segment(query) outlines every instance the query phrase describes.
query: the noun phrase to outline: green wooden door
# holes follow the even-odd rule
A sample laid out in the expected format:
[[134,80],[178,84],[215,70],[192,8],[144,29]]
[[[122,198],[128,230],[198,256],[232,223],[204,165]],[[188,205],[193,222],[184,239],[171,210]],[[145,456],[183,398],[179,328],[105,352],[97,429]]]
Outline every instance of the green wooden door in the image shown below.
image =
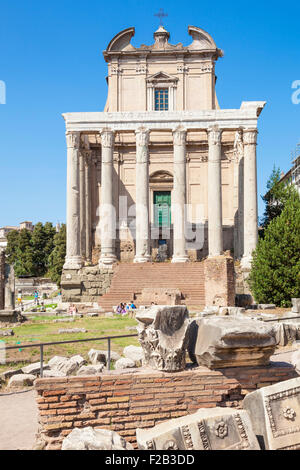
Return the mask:
[[154,225],[157,227],[169,227],[171,224],[171,191],[155,191],[154,194]]

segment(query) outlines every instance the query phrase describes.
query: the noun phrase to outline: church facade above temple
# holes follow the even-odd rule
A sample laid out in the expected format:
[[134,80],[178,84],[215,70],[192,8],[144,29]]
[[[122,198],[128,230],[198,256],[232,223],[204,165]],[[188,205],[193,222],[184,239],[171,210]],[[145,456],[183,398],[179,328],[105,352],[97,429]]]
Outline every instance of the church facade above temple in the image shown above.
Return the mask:
[[135,47],[130,43],[135,31],[133,27],[122,31],[113,38],[104,52],[104,58],[108,67],[108,95],[104,111],[65,113],[67,148],[67,253],[63,276],[75,272],[79,280],[85,266],[112,267],[118,262],[141,263],[170,260],[174,263],[199,262],[207,257],[219,256],[227,250],[236,259],[241,259],[244,267],[249,268],[253,251],[257,243],[257,195],[256,154],[258,118],[265,105],[264,101],[242,102],[240,109],[220,109],[216,95],[215,63],[223,54],[210,35],[200,28],[189,26],[188,31],[192,39],[190,46],[169,43],[170,33],[161,25],[154,34],[154,45]]

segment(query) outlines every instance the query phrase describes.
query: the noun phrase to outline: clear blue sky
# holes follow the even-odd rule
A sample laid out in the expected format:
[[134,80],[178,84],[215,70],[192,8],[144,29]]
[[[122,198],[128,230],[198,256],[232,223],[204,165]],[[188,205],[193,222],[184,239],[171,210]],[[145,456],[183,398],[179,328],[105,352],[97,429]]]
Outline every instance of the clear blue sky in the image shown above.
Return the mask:
[[[15,225],[24,220],[57,222],[65,220],[66,176],[66,155],[63,112],[88,111],[103,111],[106,99],[106,64],[101,54],[113,36],[121,30],[131,26],[136,28],[133,45],[153,44],[153,31],[158,28],[158,19],[153,16],[161,7],[169,14],[164,26],[171,32],[171,42],[189,44],[191,39],[187,32],[188,25],[195,25],[209,32],[226,55],[217,62],[217,93],[221,108],[238,108],[243,100],[267,100],[267,105],[260,117],[258,156],[258,195],[264,194],[266,182],[275,164],[285,171],[290,168],[290,152],[300,140],[300,105],[291,104],[292,82],[300,79],[300,67],[299,2],[217,1],[212,2],[167,0],[147,2],[139,0],[115,0],[110,2],[99,0],[53,0],[49,2],[38,0],[2,0],[0,10],[0,80],[5,81],[7,88],[7,104],[0,106],[0,186],[1,202],[0,225]],[[261,215],[264,206],[260,201],[259,210]]]

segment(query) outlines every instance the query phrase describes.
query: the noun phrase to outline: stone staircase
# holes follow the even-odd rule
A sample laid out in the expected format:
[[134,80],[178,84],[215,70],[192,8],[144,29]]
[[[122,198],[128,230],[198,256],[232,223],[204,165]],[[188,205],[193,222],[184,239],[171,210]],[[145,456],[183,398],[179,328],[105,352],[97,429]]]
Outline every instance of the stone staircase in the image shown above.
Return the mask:
[[139,298],[144,288],[176,288],[180,290],[183,298],[181,302],[189,307],[195,307],[200,308],[205,305],[204,266],[203,262],[195,262],[191,263],[148,263],[138,264],[122,263],[116,266],[109,291],[101,297],[98,304],[107,311],[111,310],[113,306],[117,305],[121,302],[127,302],[134,298],[137,308],[139,305]]

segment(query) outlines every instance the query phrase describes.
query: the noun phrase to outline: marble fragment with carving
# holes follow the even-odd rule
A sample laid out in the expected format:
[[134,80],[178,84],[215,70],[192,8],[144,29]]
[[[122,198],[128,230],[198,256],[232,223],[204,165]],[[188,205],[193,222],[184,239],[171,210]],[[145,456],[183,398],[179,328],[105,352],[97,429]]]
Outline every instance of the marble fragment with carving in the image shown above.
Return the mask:
[[264,387],[247,395],[243,402],[243,408],[249,413],[252,423],[254,431],[258,438],[263,449],[270,450],[300,450],[300,378],[290,379],[270,386]]
[[199,409],[196,413],[179,418],[167,421],[149,429],[136,429],[136,436],[139,449],[154,450],[185,450],[189,451],[194,450],[259,450],[259,445],[256,437],[253,431],[250,419],[247,412],[243,410],[235,410],[219,407],[211,409]]
[[144,359],[143,364],[164,371],[179,371],[184,369],[186,364],[186,352],[188,340],[189,320],[189,315],[186,306],[168,306],[164,305],[160,306],[156,305],[148,309],[140,311],[135,315],[138,322],[138,328],[139,340],[144,352]]

